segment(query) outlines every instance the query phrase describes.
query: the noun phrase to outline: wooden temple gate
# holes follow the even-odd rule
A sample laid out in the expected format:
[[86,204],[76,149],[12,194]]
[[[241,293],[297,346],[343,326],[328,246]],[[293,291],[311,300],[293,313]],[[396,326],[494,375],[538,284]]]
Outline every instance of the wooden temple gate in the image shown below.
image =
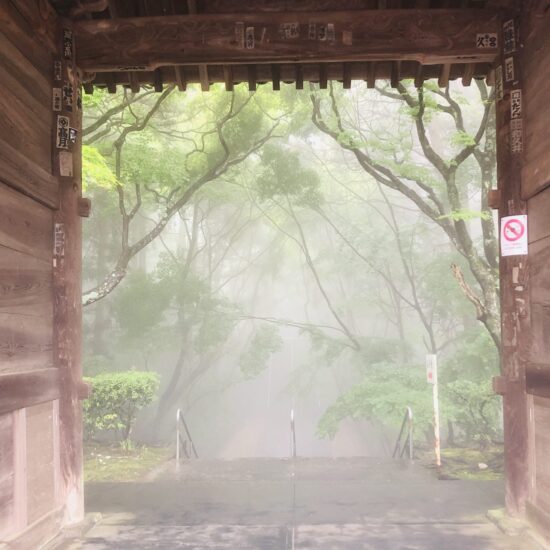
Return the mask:
[[377,79],[388,79],[394,87],[401,79],[412,78],[419,87],[425,79],[437,78],[440,87],[459,77],[466,86],[475,78],[488,78],[497,88],[498,189],[491,193],[490,202],[502,215],[529,214],[529,255],[501,258],[503,345],[503,375],[494,380],[495,391],[504,396],[506,504],[510,514],[525,514],[550,536],[550,212],[550,13],[547,1],[481,0],[253,0],[0,0],[0,538],[18,548],[36,548],[63,527],[83,518],[81,400],[87,393],[81,381],[81,217],[88,214],[89,204],[81,196],[81,89],[90,94],[96,85],[114,92],[120,84],[135,92],[147,84],[159,91],[170,81],[183,91],[189,83],[198,82],[204,92],[217,81],[229,90],[242,81],[252,90],[267,81],[279,90],[281,82],[292,82],[300,90],[308,80],[326,88],[328,80],[340,80],[346,88],[356,79],[373,88]]

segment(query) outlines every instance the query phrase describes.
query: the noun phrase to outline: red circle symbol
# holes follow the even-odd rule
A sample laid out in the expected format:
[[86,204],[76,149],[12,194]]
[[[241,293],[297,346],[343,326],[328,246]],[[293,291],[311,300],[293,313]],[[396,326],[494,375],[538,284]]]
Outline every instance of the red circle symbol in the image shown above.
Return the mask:
[[511,219],[506,222],[504,226],[503,231],[504,238],[508,241],[513,242],[518,240],[524,235],[525,231],[525,226],[520,220],[516,219]]

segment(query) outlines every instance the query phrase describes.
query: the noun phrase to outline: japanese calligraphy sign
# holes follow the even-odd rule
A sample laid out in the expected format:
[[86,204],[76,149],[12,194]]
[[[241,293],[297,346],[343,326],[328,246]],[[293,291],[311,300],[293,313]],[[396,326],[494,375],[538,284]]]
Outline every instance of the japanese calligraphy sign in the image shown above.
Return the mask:
[[522,93],[520,89],[512,90],[510,95],[511,99],[511,119],[520,119],[522,116]]
[[54,112],[60,112],[62,109],[62,92],[61,88],[53,88],[52,95],[52,108]]
[[506,21],[503,25],[503,53],[508,54],[515,52],[516,48],[515,30],[514,25],[514,20],[513,19]]
[[65,60],[72,60],[74,51],[73,40],[73,34],[72,30],[68,29],[63,29],[63,56]]
[[56,141],[56,147],[59,149],[68,149],[69,145],[69,134],[70,120],[68,116],[57,115]]
[[476,48],[481,49],[496,49],[498,46],[498,33],[484,33],[476,35]]

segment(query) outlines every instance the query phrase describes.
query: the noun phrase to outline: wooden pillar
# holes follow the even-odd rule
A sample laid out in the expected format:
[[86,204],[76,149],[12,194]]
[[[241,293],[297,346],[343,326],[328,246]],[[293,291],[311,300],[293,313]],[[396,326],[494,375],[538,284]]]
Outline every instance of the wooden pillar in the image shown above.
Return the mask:
[[83,494],[83,475],[81,397],[82,376],[81,359],[82,321],[81,292],[82,265],[81,256],[81,220],[79,214],[79,207],[81,196],[81,117],[80,84],[75,65],[74,43],[69,23],[62,23],[59,30],[60,56],[54,63],[53,88],[62,89],[61,104],[54,110],[53,169],[59,180],[59,207],[54,216],[54,256],[53,260],[54,318],[54,357],[60,372],[59,427],[59,495],[61,502],[65,504],[64,523],[69,524],[81,521],[84,515]]
[[[501,370],[502,376],[496,385],[497,391],[503,395],[505,458],[505,499],[507,511],[512,515],[519,515],[524,513],[529,491],[529,450],[528,407],[526,389],[526,366],[530,334],[529,327],[528,256],[524,255],[504,257],[500,256],[501,316],[502,337],[501,356]],[[499,222],[505,216],[526,214],[526,202],[521,199],[521,174],[523,151],[523,122],[521,104],[521,76],[520,53],[517,18],[504,16],[502,20],[503,26],[500,38],[501,56],[496,71],[496,110],[499,207]],[[517,97],[520,101],[518,111]]]

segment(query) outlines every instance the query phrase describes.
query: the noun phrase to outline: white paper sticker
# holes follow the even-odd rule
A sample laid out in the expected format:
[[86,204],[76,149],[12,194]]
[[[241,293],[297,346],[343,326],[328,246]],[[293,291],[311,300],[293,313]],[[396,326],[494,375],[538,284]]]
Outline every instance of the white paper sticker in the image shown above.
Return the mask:
[[509,57],[504,59],[504,74],[505,80],[506,82],[510,82],[514,80],[515,76],[514,65],[514,61],[513,57]]
[[515,216],[508,216],[501,219],[501,253],[502,257],[520,255],[526,255],[528,252],[528,242],[527,215],[519,215]]
[[52,105],[53,111],[56,112],[60,112],[62,109],[62,89],[60,88],[53,88]]
[[60,151],[59,156],[59,170],[60,176],[65,177],[73,177],[73,156],[71,152],[65,151]]

